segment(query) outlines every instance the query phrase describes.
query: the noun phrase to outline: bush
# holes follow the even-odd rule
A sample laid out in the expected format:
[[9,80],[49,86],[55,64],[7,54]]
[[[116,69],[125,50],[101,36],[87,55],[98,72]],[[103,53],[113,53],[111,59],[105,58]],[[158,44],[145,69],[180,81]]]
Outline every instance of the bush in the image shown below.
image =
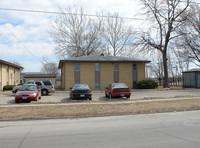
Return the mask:
[[138,89],[153,89],[158,87],[158,83],[152,80],[141,80],[143,81],[138,81],[136,84]]
[[3,91],[9,90],[13,90],[11,89],[16,85],[6,85],[3,87]]

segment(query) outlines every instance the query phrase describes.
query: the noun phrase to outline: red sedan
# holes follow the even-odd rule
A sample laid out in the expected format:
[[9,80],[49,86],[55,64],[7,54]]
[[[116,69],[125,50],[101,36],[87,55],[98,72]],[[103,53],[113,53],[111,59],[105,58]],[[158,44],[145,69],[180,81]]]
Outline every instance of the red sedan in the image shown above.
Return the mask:
[[105,92],[105,96],[110,98],[115,97],[125,97],[130,98],[131,95],[130,88],[128,88],[128,86],[124,83],[113,83],[111,84],[106,88]]
[[38,101],[38,99],[41,99],[41,88],[40,90],[36,84],[26,84],[21,87],[20,88],[17,92],[15,96],[15,102],[17,103],[21,102],[25,102]]

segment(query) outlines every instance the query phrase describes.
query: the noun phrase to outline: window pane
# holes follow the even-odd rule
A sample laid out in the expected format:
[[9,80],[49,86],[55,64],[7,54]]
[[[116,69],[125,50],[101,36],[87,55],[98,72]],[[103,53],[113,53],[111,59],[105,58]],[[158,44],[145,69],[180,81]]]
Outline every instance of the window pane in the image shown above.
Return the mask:
[[118,63],[114,63],[114,71],[118,71],[119,69],[119,64]]
[[99,63],[95,63],[95,71],[100,71],[100,64]]
[[133,64],[133,70],[137,70],[137,64]]
[[75,63],[75,71],[80,71],[80,63]]

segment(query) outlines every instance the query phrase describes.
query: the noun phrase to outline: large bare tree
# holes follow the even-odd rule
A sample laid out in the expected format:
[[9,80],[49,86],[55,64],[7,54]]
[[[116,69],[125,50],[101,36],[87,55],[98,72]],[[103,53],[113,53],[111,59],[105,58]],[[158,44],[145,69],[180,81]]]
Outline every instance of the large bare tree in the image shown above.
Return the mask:
[[97,52],[99,52],[102,41],[102,31],[101,27],[102,25],[102,21],[101,17],[97,17],[92,19],[86,15],[86,14],[82,8],[74,6],[75,7],[68,7],[65,9],[60,9],[60,14],[58,15],[56,20],[52,23],[50,31],[49,31],[51,36],[54,40],[56,44],[55,53],[61,57],[68,57],[66,56],[74,57],[83,56],[93,54]]
[[104,18],[104,31],[103,38],[104,36],[106,46],[109,50],[110,54],[114,56],[118,56],[123,55],[128,53],[129,55],[129,52],[132,48],[134,36],[133,30],[131,26],[126,23],[125,22],[123,18],[118,16],[118,14],[110,15],[112,14],[108,13],[107,17]]
[[144,48],[142,49],[148,50],[153,52],[157,49],[162,55],[164,74],[164,88],[165,88],[169,87],[168,72],[167,55],[170,41],[174,39],[178,36],[175,32],[178,27],[185,19],[185,18],[180,17],[188,8],[191,0],[187,0],[183,2],[180,0],[140,0],[144,7],[145,13],[145,14],[148,18],[150,22],[148,25],[147,23],[148,29],[143,31],[141,34],[141,42]]
[[194,63],[195,64],[200,67],[200,7],[196,5],[197,6],[193,5],[189,11],[183,15],[183,17],[187,17],[187,20],[183,23],[185,24],[181,25],[179,30],[178,31],[179,34],[184,34],[177,40],[178,48],[177,50],[180,57],[180,58],[184,58],[185,61],[189,61]]

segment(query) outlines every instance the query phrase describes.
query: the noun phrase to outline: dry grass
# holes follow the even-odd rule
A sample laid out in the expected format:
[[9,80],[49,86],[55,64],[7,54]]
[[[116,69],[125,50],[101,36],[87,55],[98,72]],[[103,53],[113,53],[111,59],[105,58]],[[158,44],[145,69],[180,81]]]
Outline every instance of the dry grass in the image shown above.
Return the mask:
[[46,118],[58,118],[63,117],[84,116],[90,116],[107,115],[111,115],[118,114],[116,115],[127,114],[144,113],[148,113],[168,111],[186,110],[195,109],[200,109],[200,99],[187,99],[187,100],[165,101],[142,102],[138,103],[130,103],[108,104],[60,104],[40,106],[35,105],[33,106],[27,106],[19,105],[21,106],[4,107],[0,107],[0,119],[25,119]]

